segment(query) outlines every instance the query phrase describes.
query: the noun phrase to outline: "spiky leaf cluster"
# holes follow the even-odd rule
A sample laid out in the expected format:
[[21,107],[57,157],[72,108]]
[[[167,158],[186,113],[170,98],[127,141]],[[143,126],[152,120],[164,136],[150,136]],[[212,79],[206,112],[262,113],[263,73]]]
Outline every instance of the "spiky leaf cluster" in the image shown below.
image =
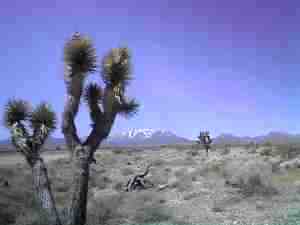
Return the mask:
[[127,102],[120,105],[119,111],[120,115],[124,116],[125,117],[129,118],[135,115],[138,111],[140,104],[134,99],[132,99]]
[[132,79],[131,75],[130,54],[128,48],[114,48],[103,58],[102,65],[102,77],[105,84],[113,86],[121,86],[125,87],[129,82]]
[[56,129],[56,125],[57,121],[55,113],[48,104],[44,103],[40,103],[31,114],[30,119],[31,127],[35,130],[45,126],[50,131],[54,131],[52,130]]
[[67,65],[71,67],[73,72],[82,72],[80,73],[94,72],[96,69],[96,63],[97,59],[96,55],[96,51],[90,39],[83,37],[78,33],[75,33],[72,37],[66,44],[64,50],[64,60]]
[[17,122],[19,122],[24,121],[28,119],[30,115],[30,111],[31,107],[30,107],[29,103],[23,100],[15,99],[10,99],[6,105],[5,107],[4,116],[4,125],[8,128],[10,127]]
[[204,132],[200,132],[200,135],[198,137],[199,141],[198,139],[197,143],[201,144],[199,143],[206,145],[208,145],[212,143],[212,139],[211,139],[208,131]]

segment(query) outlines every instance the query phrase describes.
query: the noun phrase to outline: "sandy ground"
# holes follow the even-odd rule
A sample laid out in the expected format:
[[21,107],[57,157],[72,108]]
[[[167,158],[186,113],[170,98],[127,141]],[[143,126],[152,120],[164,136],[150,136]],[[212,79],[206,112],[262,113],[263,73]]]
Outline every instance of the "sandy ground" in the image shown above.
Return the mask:
[[[154,199],[159,199],[159,206],[170,211],[173,217],[172,221],[185,223],[210,224],[271,224],[275,222],[281,222],[286,217],[288,208],[300,208],[300,198],[297,187],[292,183],[275,183],[279,193],[271,196],[255,195],[247,197],[241,194],[238,188],[225,184],[226,179],[222,175],[222,171],[209,171],[203,170],[203,165],[214,165],[223,160],[228,164],[238,160],[255,160],[262,157],[258,154],[252,154],[248,153],[242,148],[233,148],[229,154],[221,155],[219,151],[211,152],[207,158],[204,152],[192,156],[189,152],[192,150],[185,150],[165,147],[158,151],[139,151],[127,152],[98,151],[96,156],[97,164],[91,167],[91,178],[95,182],[91,182],[89,195],[90,203],[94,200],[97,201],[98,196],[102,197],[109,193],[112,195],[123,193],[123,190],[115,192],[114,187],[117,182],[125,183],[132,175],[143,171],[146,165],[152,163],[153,167],[148,178],[158,186],[168,184],[167,188],[163,190],[153,189],[148,190],[144,193]],[[66,159],[68,156],[67,152],[44,152],[43,156],[55,178],[53,184],[58,183],[65,174],[70,173],[69,167],[60,163],[60,170],[57,170],[57,165],[56,161],[60,159]],[[0,156],[0,173],[2,168],[16,164],[21,164],[25,162],[20,154],[10,154],[2,153]],[[137,194],[132,193],[126,196],[128,201],[119,205],[124,209],[133,207],[133,202],[137,200],[138,196],[143,194],[142,191]],[[55,196],[63,199],[66,191],[67,182],[63,180],[63,190]],[[99,188],[103,183],[102,177],[107,176],[111,181],[105,187]],[[300,170],[299,177],[295,177],[295,181],[300,180]],[[274,174],[271,176],[284,176],[281,174]]]

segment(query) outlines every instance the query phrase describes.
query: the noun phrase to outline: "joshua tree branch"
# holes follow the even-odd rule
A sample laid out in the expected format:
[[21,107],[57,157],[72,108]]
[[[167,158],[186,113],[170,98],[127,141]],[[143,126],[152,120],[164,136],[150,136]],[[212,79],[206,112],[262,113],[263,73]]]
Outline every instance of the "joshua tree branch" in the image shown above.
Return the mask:
[[112,87],[109,86],[105,88],[105,89],[103,101],[103,113],[97,113],[96,123],[94,125],[92,130],[90,134],[86,140],[83,145],[85,145],[89,146],[92,151],[91,154],[93,154],[96,150],[103,139],[105,139],[109,134],[117,114],[116,105],[116,101],[114,93]]
[[72,74],[71,68],[67,66],[66,68],[65,75],[65,81],[67,88],[67,97],[64,109],[63,116],[62,127],[62,131],[65,137],[67,146],[69,150],[74,149],[74,146],[79,145],[81,144],[80,140],[77,134],[77,131],[75,123],[75,118],[78,112],[80,102],[80,98],[82,94],[83,86],[83,75],[79,73],[78,75],[77,73],[75,77],[73,73]]
[[21,122],[15,122],[11,127],[12,143],[14,144],[18,151],[22,153],[26,158],[27,159],[30,157],[31,153],[31,149],[28,142],[28,135],[24,126]]

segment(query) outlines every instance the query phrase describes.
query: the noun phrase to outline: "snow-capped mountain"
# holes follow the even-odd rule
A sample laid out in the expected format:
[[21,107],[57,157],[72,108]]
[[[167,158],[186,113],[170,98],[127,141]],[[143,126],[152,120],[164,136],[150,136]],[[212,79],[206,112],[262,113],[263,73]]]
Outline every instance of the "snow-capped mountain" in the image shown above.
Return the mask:
[[144,129],[131,129],[131,130],[117,134],[114,134],[108,137],[104,142],[104,144],[117,145],[151,145],[168,144],[172,144],[189,142],[189,140],[185,138],[181,137],[178,136],[171,132],[166,130]]

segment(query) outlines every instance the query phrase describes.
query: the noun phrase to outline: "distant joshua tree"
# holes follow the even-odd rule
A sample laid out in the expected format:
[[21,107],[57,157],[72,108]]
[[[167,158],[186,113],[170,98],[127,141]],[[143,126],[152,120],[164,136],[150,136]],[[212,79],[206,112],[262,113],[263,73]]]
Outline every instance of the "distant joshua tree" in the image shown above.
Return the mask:
[[[135,99],[128,99],[125,95],[127,87],[132,79],[131,72],[131,58],[128,48],[116,48],[109,51],[102,60],[101,67],[101,77],[104,84],[103,88],[98,83],[90,83],[84,89],[84,82],[89,72],[95,72],[97,67],[96,64],[97,60],[95,48],[90,40],[76,32],[66,44],[64,50],[64,55],[65,71],[64,75],[67,95],[63,115],[62,131],[64,135],[68,149],[71,150],[73,170],[73,182],[71,188],[72,199],[70,205],[68,225],[84,225],[86,221],[86,212],[90,163],[95,162],[94,155],[100,144],[109,134],[113,125],[117,115],[132,116],[137,112],[139,105]],[[92,130],[85,141],[81,141],[77,133],[75,122],[75,118],[78,112],[80,101],[83,96],[89,110],[92,123]]]
[[18,99],[10,99],[5,107],[4,118],[5,126],[10,130],[12,143],[20,153],[24,156],[32,171],[35,198],[38,202],[40,206],[49,216],[50,222],[57,225],[61,225],[60,219],[59,219],[52,192],[50,183],[46,167],[42,158],[41,159],[40,151],[43,145],[50,134],[56,127],[56,118],[55,113],[51,110],[50,106],[45,103],[42,103],[32,110],[28,102]]
[[208,131],[204,132],[200,132],[200,135],[198,137],[197,143],[203,145],[206,151],[206,155],[208,156],[208,150],[212,148],[211,147],[212,139],[211,139]]

